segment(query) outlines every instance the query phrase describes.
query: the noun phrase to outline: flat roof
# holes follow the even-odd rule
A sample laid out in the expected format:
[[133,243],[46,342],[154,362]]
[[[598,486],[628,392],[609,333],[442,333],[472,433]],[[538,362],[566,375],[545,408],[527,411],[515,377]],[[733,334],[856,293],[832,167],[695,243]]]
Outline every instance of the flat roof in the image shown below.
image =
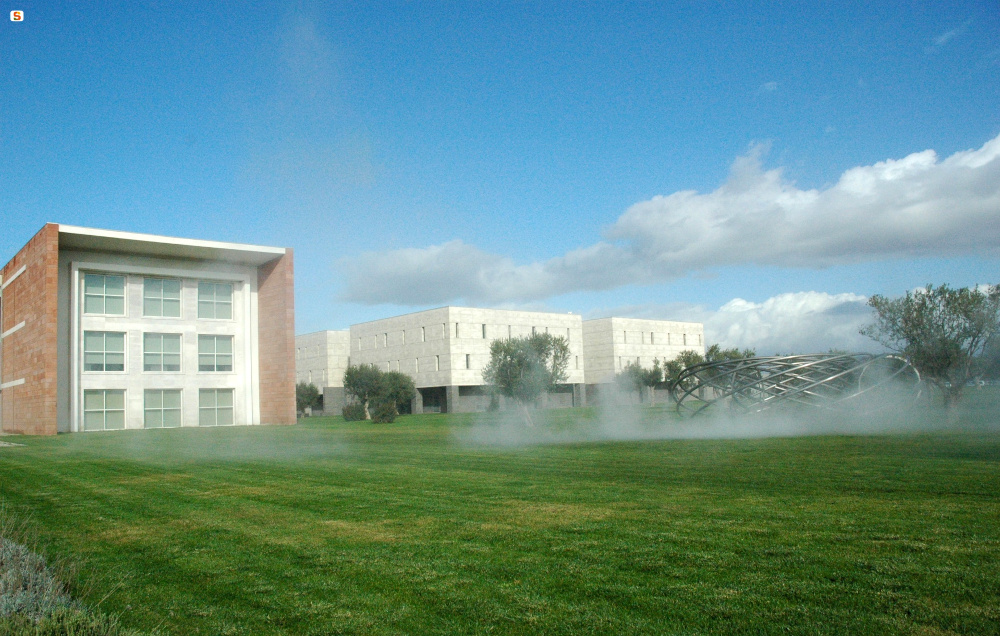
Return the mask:
[[367,321],[351,324],[352,327],[357,326],[420,314],[452,309],[478,311],[490,311],[516,313],[524,313],[553,316],[565,316],[569,315],[580,316],[575,312],[550,312],[530,310],[472,307],[450,305],[440,307],[425,309]]
[[88,228],[58,224],[60,249],[64,248],[159,257],[181,258],[195,260],[219,261],[258,266],[280,257],[287,253],[285,248],[171,237],[119,231]]

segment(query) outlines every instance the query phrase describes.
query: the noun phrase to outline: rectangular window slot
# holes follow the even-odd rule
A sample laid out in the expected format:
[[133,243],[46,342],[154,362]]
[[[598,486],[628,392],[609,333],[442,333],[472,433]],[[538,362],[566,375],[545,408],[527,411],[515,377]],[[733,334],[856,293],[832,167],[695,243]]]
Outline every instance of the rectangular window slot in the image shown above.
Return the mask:
[[84,426],[84,431],[107,430],[120,430],[125,428],[125,390],[85,390],[83,398]]
[[174,334],[145,333],[143,337],[143,371],[160,372],[179,372],[181,368],[181,334]]
[[143,282],[143,315],[149,317],[172,317],[179,318],[181,314],[180,306],[181,286],[181,280],[169,279],[145,278]]
[[125,370],[125,332],[105,332],[85,331],[84,336],[84,371],[93,372],[121,372]]
[[84,313],[102,315],[125,315],[125,276],[94,274],[84,274]]
[[181,426],[181,390],[172,390],[146,389],[144,393],[144,428],[172,428]]
[[198,335],[198,371],[203,372],[233,372],[233,336],[211,335]]
[[233,285],[229,283],[198,282],[198,319],[233,319]]
[[234,424],[233,389],[199,389],[199,426],[225,426]]

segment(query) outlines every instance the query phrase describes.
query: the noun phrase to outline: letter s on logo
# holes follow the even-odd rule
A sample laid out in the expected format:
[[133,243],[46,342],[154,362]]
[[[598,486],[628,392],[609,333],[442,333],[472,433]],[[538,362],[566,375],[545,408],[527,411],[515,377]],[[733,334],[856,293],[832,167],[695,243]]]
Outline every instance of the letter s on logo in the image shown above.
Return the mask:
[[10,21],[23,21],[23,12],[16,10],[10,12]]

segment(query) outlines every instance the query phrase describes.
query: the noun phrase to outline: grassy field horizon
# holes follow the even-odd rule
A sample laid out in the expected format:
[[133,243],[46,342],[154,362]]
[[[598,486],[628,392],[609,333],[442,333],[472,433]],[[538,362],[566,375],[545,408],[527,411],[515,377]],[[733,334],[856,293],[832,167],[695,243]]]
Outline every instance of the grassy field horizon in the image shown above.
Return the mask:
[[26,519],[45,555],[78,563],[80,599],[120,618],[126,627],[182,634],[719,634],[723,633],[1000,634],[1000,425],[992,394],[973,395],[958,422],[946,427],[932,407],[912,414],[913,430],[891,425],[871,435],[848,422],[842,430],[775,429],[774,436],[754,436],[723,422],[727,439],[700,438],[689,422],[677,422],[666,409],[621,409],[609,426],[610,410],[553,411],[536,430],[521,430],[502,416],[442,415],[405,416],[390,426],[313,417],[294,426],[139,431],[5,439],[25,446],[0,448],[0,500],[10,513]]

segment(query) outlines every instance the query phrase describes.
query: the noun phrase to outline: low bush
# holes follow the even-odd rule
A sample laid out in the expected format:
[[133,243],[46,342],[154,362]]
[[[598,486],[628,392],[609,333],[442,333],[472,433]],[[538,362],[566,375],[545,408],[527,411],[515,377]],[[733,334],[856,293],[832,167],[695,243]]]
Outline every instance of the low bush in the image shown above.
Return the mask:
[[397,412],[395,404],[391,403],[379,403],[371,410],[371,420],[375,423],[394,423]]
[[0,634],[7,636],[140,636],[143,632],[122,628],[116,618],[76,608],[61,608],[50,614],[36,619],[22,614],[15,614],[8,616],[0,616]]
[[365,419],[364,405],[354,403],[345,405],[342,409],[342,415],[345,421],[360,421]]
[[52,574],[42,558],[19,543],[0,537],[0,618],[17,614],[36,620],[58,610],[77,607],[64,587]]
[[138,636],[140,632],[124,629],[119,624],[117,618],[91,611],[70,596],[67,586],[57,578],[41,556],[11,537],[23,541],[26,529],[25,524],[14,519],[0,505],[0,634],[10,636]]

